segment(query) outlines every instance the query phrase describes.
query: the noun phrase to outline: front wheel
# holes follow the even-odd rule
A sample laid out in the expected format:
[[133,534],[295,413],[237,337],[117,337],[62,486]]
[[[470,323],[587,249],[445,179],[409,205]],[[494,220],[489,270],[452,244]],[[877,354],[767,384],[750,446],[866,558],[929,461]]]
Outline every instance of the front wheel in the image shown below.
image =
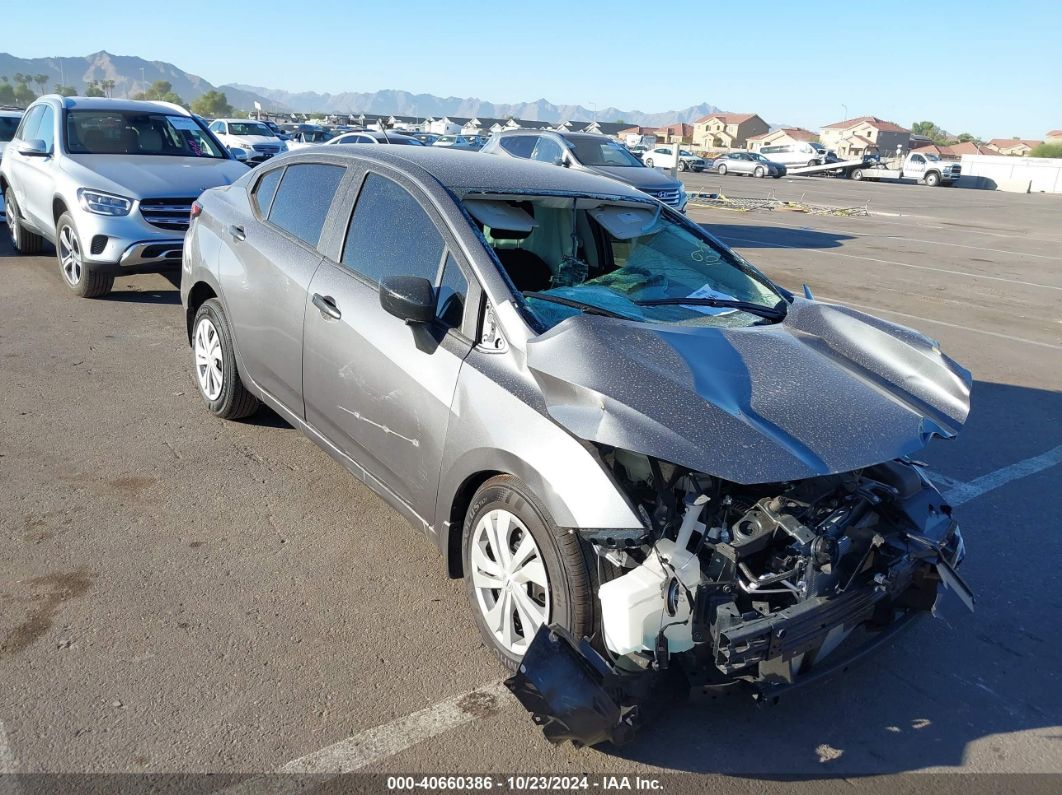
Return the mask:
[[850,172],[850,178],[857,181],[863,179],[863,171],[860,169],[856,169]]
[[544,624],[559,624],[578,638],[592,635],[594,624],[594,601],[590,575],[578,537],[556,526],[545,509],[525,485],[515,477],[503,474],[486,481],[475,494],[465,519],[462,541],[462,557],[466,588],[480,633],[497,658],[510,670],[515,670],[539,628]]
[[8,188],[5,195],[5,207],[6,221],[12,245],[19,254],[32,255],[39,253],[42,245],[42,240],[41,236],[26,230],[20,222],[20,211],[12,189]]
[[940,183],[940,175],[935,172],[931,172],[925,176],[924,180],[926,185],[930,187],[937,187]]
[[689,167],[685,161],[680,161],[678,167],[679,171],[683,172],[688,171]]
[[60,272],[67,286],[78,296],[88,298],[99,297],[111,292],[115,277],[97,272],[84,262],[83,247],[72,217],[69,213],[63,213],[57,222],[56,229],[56,251]]
[[648,158],[644,160],[645,167],[646,166],[652,168],[653,166],[653,160],[652,158]]
[[248,416],[257,410],[259,401],[242,383],[235,359],[231,330],[222,306],[215,297],[203,303],[197,312],[194,320],[192,340],[196,381],[200,393],[210,412],[223,419],[237,419]]
[[722,176],[727,174],[727,166],[724,164],[722,164],[717,167],[717,173]]
[[756,167],[753,173],[754,177],[759,178],[763,178],[765,175],[765,169],[762,167]]

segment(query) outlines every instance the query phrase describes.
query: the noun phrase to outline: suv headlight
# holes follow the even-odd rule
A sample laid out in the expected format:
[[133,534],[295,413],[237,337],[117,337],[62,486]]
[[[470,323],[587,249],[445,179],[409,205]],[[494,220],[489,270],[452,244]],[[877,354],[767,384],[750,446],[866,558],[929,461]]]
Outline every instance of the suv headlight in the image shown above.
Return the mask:
[[132,200],[124,197],[93,190],[79,189],[77,193],[80,205],[85,210],[96,214],[112,216],[123,216],[128,215],[132,207]]

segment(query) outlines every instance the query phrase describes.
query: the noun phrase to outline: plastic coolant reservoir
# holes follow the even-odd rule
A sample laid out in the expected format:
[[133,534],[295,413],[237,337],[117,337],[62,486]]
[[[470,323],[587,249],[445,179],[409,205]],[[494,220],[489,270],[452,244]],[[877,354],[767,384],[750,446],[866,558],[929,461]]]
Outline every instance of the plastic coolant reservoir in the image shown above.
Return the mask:
[[668,560],[682,582],[692,592],[702,576],[697,557],[686,550],[676,554],[674,542],[662,538],[644,564],[619,577],[600,586],[599,591],[604,639],[608,648],[618,655],[654,648],[657,635],[662,627],[673,622],[687,622],[672,625],[665,630],[669,651],[674,653],[688,650],[694,646],[689,619],[692,607],[684,589],[679,587],[675,615],[670,615],[667,610],[667,586],[673,575],[670,569],[661,563],[661,556]]

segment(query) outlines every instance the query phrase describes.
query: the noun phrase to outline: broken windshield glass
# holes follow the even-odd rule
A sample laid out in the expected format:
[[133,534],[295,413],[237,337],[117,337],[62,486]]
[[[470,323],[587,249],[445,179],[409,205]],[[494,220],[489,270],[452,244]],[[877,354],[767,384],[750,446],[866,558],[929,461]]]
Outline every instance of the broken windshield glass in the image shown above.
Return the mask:
[[744,326],[777,321],[784,317],[785,295],[751,265],[692,226],[675,220],[655,205],[622,204],[586,199],[543,197],[514,200],[476,196],[465,203],[515,288],[520,292],[543,331],[580,312],[612,315],[638,321],[689,326]]

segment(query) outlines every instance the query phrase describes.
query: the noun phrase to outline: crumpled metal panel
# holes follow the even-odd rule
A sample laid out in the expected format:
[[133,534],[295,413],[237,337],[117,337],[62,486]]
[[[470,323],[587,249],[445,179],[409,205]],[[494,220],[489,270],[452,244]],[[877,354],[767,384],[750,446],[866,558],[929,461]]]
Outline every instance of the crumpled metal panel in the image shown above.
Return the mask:
[[567,319],[528,344],[528,365],[541,388],[550,415],[570,432],[583,439],[638,452],[741,484],[778,482],[848,471],[907,455],[924,447],[932,436],[952,437],[960,430],[969,412],[970,374],[938,350],[933,341],[912,330],[836,305],[796,298],[783,323],[741,328],[699,328],[622,321],[585,314]]

